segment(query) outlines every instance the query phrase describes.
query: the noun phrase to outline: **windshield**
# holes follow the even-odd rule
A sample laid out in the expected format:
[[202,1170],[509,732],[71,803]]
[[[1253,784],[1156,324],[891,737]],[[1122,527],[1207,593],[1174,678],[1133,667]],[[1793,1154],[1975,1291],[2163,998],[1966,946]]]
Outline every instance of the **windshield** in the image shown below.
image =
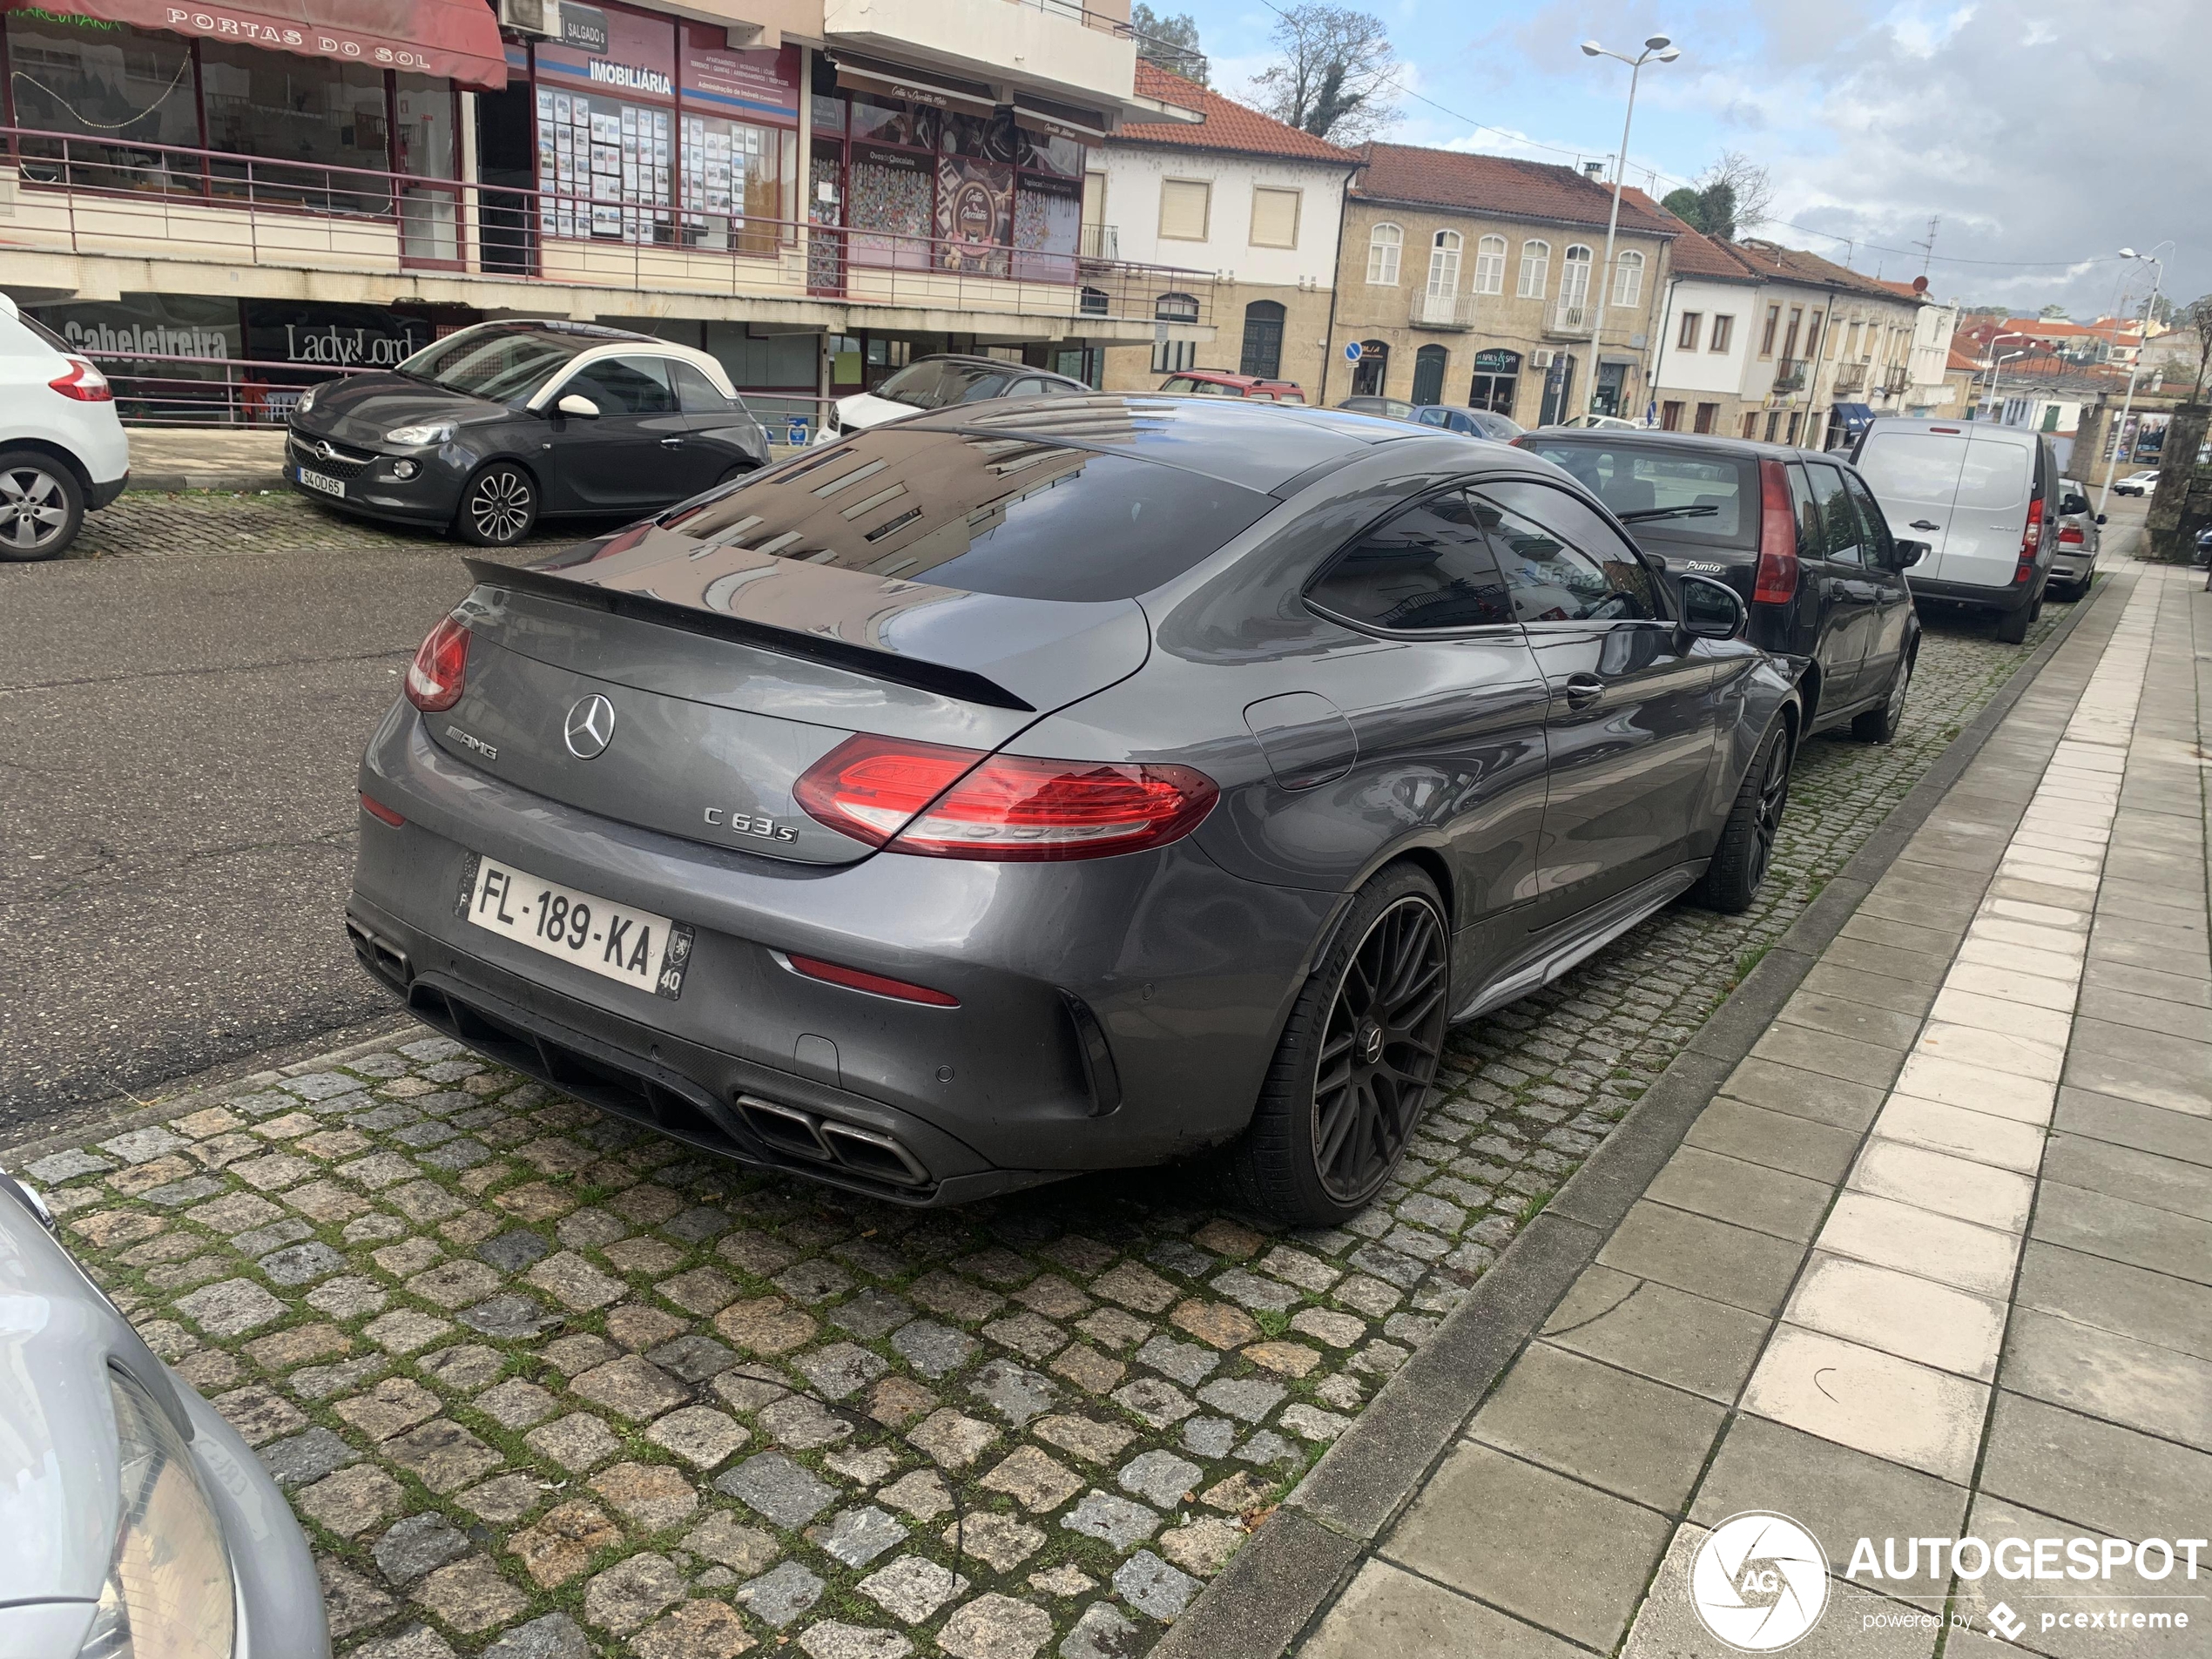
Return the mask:
[[1617,515],[1646,514],[1669,508],[1710,508],[1709,512],[1630,521],[1636,539],[1695,543],[1743,549],[1755,545],[1760,497],[1757,464],[1749,458],[1669,449],[1642,442],[1614,442],[1595,434],[1573,439],[1530,438],[1521,446],[1568,470]]
[[997,396],[1003,389],[1011,374],[980,365],[941,360],[924,360],[898,372],[875,388],[873,395],[917,408],[927,410]]
[[465,330],[437,341],[396,365],[398,374],[493,401],[526,401],[575,356],[606,341],[601,337],[554,334],[539,327],[494,324]]

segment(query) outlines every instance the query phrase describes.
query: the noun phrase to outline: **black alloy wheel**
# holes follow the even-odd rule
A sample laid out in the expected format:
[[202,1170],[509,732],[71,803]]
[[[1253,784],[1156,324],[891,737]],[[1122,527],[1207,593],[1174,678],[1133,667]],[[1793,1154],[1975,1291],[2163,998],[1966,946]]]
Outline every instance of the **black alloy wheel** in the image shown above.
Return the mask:
[[1689,895],[1693,902],[1723,914],[1739,914],[1750,907],[1770,867],[1786,806],[1791,776],[1791,749],[1787,725],[1778,718],[1753,763],[1747,770],[1705,873]]
[[538,508],[534,482],[523,469],[509,462],[496,462],[474,474],[464,489],[456,527],[464,540],[480,546],[510,546],[525,539],[534,527]]
[[1398,1166],[1439,1065],[1447,1016],[1448,946],[1440,916],[1426,898],[1410,894],[1395,900],[1369,927],[1345,968],[1325,1026],[1312,1092],[1312,1145],[1320,1186],[1336,1204],[1357,1207],[1367,1203]]

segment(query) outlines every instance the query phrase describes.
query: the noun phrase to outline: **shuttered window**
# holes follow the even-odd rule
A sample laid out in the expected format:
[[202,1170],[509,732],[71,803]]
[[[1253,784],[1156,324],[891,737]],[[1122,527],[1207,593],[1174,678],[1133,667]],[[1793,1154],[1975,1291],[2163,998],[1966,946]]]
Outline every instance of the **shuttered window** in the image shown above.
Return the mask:
[[1250,241],[1255,246],[1290,248],[1297,246],[1301,192],[1292,190],[1265,187],[1253,188]]
[[1171,179],[1163,181],[1159,234],[1163,239],[1197,241],[1207,240],[1210,212],[1211,185],[1207,182]]

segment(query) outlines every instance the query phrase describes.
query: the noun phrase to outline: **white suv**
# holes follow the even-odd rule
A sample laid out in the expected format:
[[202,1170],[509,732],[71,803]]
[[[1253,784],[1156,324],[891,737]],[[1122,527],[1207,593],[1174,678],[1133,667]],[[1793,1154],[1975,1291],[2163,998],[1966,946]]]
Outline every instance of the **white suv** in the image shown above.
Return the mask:
[[0,561],[46,559],[62,553],[75,539],[86,511],[105,507],[124,490],[129,474],[128,441],[117,413],[109,382],[96,367],[44,326],[21,316],[11,299],[0,293]]

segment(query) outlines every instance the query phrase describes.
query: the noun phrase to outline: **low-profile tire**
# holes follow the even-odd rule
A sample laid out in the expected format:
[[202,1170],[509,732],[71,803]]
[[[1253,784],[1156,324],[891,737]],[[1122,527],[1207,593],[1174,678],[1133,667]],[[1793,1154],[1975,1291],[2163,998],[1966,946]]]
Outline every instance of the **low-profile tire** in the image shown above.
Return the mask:
[[1386,867],[1360,891],[1336,937],[1301,989],[1261,1090],[1251,1123],[1230,1153],[1226,1172],[1235,1197],[1245,1207],[1295,1225],[1334,1225],[1346,1221],[1368,1205],[1395,1172],[1428,1099],[1450,1015],[1450,931],[1436,885],[1410,864]]
[[1791,770],[1790,734],[1785,722],[1777,718],[1751,765],[1746,771],[1707,869],[1689,896],[1694,904],[1723,914],[1740,914],[1750,907],[1767,873],[1787,799]]
[[462,539],[475,546],[509,547],[525,539],[535,527],[538,512],[538,496],[534,478],[525,469],[511,462],[494,462],[476,470],[464,486],[454,528]]
[[82,526],[86,507],[82,489],[71,469],[51,456],[37,450],[22,449],[0,453],[0,560],[26,562],[56,557],[71,545]]
[[1893,740],[1900,728],[1917,651],[1910,649],[1900,658],[1882,705],[1858,715],[1852,721],[1852,736],[1862,741],[1886,745]]

